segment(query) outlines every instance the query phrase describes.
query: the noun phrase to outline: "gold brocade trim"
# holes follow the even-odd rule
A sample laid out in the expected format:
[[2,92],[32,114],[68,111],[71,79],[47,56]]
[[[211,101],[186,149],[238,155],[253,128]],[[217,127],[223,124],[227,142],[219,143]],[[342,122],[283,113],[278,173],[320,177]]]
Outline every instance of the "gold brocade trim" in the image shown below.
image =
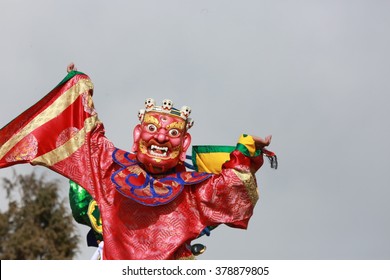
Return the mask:
[[242,173],[238,171],[233,169],[233,171],[243,183],[244,184],[246,188],[250,199],[253,206],[255,206],[259,198],[259,194],[256,182],[253,175],[249,173]]
[[82,79],[56,99],[53,104],[44,110],[39,114],[30,122],[19,132],[12,136],[0,149],[0,158],[2,158],[19,142],[26,136],[32,132],[39,127],[48,122],[59,115],[75,101],[79,96],[81,94],[93,89],[93,83],[88,79]]
[[49,167],[65,159],[71,155],[81,147],[84,143],[86,134],[90,132],[94,128],[98,122],[97,115],[95,115],[86,119],[84,123],[84,128],[82,129],[75,135],[64,144],[53,150],[39,157],[38,157],[31,161],[32,164],[38,164],[43,165]]

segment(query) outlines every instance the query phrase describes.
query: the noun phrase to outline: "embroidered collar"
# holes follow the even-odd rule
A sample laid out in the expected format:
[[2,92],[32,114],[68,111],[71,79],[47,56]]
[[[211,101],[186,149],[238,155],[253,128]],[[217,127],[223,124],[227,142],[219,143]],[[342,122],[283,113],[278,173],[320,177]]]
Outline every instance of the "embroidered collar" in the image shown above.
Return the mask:
[[135,155],[122,150],[116,149],[112,155],[113,160],[122,167],[111,175],[111,181],[116,185],[116,189],[123,195],[141,204],[148,206],[156,206],[166,204],[174,200],[183,190],[185,185],[190,185],[197,184],[209,178],[212,175],[208,173],[190,172],[187,171],[174,173],[156,178],[149,174],[141,167],[136,159]]

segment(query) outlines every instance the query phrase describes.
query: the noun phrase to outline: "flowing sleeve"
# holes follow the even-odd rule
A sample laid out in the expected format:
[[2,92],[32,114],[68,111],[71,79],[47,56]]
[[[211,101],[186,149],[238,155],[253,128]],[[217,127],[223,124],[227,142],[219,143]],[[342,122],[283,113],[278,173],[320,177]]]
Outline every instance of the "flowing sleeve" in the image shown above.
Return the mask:
[[230,159],[222,165],[221,172],[213,176],[201,186],[194,191],[196,196],[197,205],[200,212],[200,217],[207,225],[214,226],[224,223],[232,227],[243,228],[247,228],[249,220],[253,213],[253,210],[259,198],[255,173],[262,165],[264,161],[262,150],[256,150],[254,141],[252,137],[248,135],[242,135],[236,147],[230,154]]
[[88,76],[80,72],[72,71],[48,94],[34,105],[21,114],[0,130],[0,169],[16,164],[27,163],[44,166],[86,187],[92,184],[91,180],[92,170],[95,164],[91,155],[102,149],[97,146],[111,145],[108,141],[104,141],[104,128],[99,120],[92,101],[93,85]]

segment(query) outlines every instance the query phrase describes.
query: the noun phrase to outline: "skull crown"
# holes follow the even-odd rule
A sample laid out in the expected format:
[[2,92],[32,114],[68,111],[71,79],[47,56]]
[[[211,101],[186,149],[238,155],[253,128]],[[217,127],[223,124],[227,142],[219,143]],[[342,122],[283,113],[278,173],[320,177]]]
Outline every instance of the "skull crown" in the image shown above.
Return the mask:
[[191,113],[191,108],[188,106],[182,106],[180,110],[176,108],[173,107],[174,104],[172,100],[168,99],[164,99],[161,106],[158,106],[153,98],[147,98],[144,103],[145,107],[145,108],[139,110],[138,115],[139,120],[142,122],[144,117],[145,113],[150,112],[159,112],[169,114],[174,116],[179,117],[185,120],[187,124],[186,126],[187,128],[188,129],[192,127],[194,123],[193,119],[189,117]]

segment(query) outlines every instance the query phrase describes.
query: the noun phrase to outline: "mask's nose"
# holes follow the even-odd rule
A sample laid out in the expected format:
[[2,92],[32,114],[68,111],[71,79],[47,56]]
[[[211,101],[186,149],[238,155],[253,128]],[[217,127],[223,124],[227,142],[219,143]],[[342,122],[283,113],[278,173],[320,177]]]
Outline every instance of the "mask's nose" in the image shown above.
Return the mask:
[[168,141],[168,138],[166,129],[162,128],[158,131],[158,133],[153,137],[155,137],[155,141],[156,140],[160,143],[164,143]]

